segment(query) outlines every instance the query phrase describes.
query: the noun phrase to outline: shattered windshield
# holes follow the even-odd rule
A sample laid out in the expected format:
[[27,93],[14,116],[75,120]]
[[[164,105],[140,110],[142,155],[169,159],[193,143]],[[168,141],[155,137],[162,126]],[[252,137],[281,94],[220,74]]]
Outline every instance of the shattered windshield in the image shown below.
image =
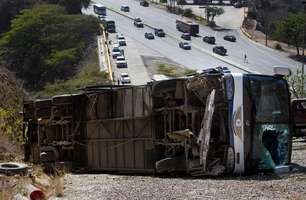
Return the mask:
[[277,79],[273,77],[259,76],[251,76],[249,79],[249,84],[252,102],[253,123],[252,159],[255,161],[256,165],[259,170],[275,170],[276,166],[286,165],[289,161],[289,141],[290,137],[289,120],[289,94],[286,82],[282,79]]
[[272,77],[257,77],[250,79],[250,87],[253,99],[254,106],[256,111],[255,116],[257,123],[288,123],[289,119],[289,111],[288,98],[289,100],[287,86],[284,80],[281,79],[279,80]]

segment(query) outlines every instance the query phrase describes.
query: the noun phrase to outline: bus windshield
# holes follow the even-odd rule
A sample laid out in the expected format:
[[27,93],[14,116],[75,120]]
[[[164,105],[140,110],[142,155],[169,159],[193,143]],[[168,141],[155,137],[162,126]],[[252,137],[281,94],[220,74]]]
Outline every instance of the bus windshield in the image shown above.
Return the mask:
[[289,121],[289,92],[287,84],[285,80],[267,76],[249,76],[249,91],[252,103],[252,139],[252,156],[258,169],[264,171],[273,171],[277,166],[286,165],[289,161],[289,147],[290,134]]
[[289,97],[287,85],[285,80],[280,79],[276,79],[272,77],[261,77],[259,76],[255,78],[250,78],[250,87],[253,101],[255,109],[256,110],[255,115],[256,123],[273,123],[271,124],[288,123],[289,121],[289,108],[288,101]]

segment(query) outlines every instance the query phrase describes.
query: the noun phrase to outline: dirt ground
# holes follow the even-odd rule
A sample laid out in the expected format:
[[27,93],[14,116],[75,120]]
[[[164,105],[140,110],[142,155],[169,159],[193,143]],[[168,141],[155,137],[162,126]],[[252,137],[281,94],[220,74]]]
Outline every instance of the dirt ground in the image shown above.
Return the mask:
[[85,174],[79,175],[67,174],[65,178],[66,187],[64,191],[64,197],[55,199],[79,200],[92,199],[156,199],[271,199],[290,199],[299,200],[306,199],[306,140],[294,140],[292,160],[293,164],[293,171],[287,174],[279,175],[266,175],[262,174],[250,176],[232,177],[206,178],[195,178],[183,176],[167,177],[140,176],[124,175],[100,174]]

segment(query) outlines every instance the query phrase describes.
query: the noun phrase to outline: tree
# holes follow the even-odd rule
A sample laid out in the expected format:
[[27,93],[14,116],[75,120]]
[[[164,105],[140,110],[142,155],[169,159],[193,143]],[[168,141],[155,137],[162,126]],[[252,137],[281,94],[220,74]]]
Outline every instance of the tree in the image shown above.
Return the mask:
[[306,92],[304,88],[305,85],[306,75],[303,75],[301,71],[302,70],[297,70],[297,72],[296,74],[292,74],[291,76],[287,78],[288,83],[290,87],[290,91],[292,96],[292,98],[305,98],[306,96]]
[[302,46],[303,40],[303,31],[305,24],[305,16],[302,14],[290,14],[288,17],[283,20],[282,20],[276,24],[276,31],[274,34],[274,38],[278,40],[295,46],[296,47],[297,55],[298,57],[300,54],[299,48]]
[[24,5],[22,1],[1,0],[0,3],[0,33],[4,32],[8,30],[10,25],[10,21],[24,8],[25,4]]
[[64,6],[67,12],[71,14],[80,14],[81,12],[82,7],[88,7],[90,2],[90,0],[60,0],[58,1],[59,5],[60,5]]
[[192,17],[193,16],[193,12],[192,9],[188,9],[190,8],[186,9],[183,11],[183,16],[188,17]]
[[2,33],[8,30],[10,26],[10,21],[15,18],[16,15],[19,14],[22,9],[29,8],[36,4],[46,3],[53,4],[58,4],[64,7],[69,14],[81,14],[81,11],[82,7],[88,7],[90,2],[90,0],[1,0],[0,3],[0,33]]
[[207,10],[206,9],[207,17],[207,21],[210,22],[214,22],[214,18],[217,16],[222,15],[224,13],[224,9],[220,7],[208,7],[206,8]]
[[52,4],[57,4],[63,6],[69,14],[81,14],[81,11],[82,7],[88,7],[90,3],[90,0],[36,0],[34,1],[40,2]]
[[66,79],[72,75],[76,67],[82,58],[87,48],[94,39],[99,27],[97,19],[91,16],[75,15],[68,15],[66,11],[61,7],[56,5],[40,5],[30,9],[23,10],[19,16],[12,21],[11,30],[3,35],[0,39],[0,58],[10,69],[17,73],[18,78],[25,79],[27,87],[31,89],[40,89],[48,82],[53,82],[58,79]]

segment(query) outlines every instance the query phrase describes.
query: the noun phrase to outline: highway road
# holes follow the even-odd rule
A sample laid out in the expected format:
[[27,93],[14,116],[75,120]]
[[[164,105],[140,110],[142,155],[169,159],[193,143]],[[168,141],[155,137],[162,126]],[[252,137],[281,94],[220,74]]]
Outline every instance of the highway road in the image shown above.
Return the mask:
[[[148,47],[157,51],[162,55],[171,59],[187,67],[194,69],[202,69],[211,67],[215,67],[220,65],[229,67],[233,71],[243,71],[230,65],[237,66],[246,70],[260,73],[271,74],[273,66],[288,66],[294,71],[301,66],[301,64],[289,58],[285,54],[258,44],[241,35],[240,31],[236,29],[229,30],[215,31],[208,27],[204,26],[200,26],[200,36],[211,35],[215,36],[217,45],[223,45],[228,51],[228,55],[224,57],[219,56],[212,53],[213,46],[205,43],[202,41],[202,37],[192,38],[192,51],[185,51],[178,48],[178,44],[181,33],[176,30],[175,23],[176,19],[180,19],[182,16],[175,15],[158,8],[152,6],[148,7],[143,7],[139,5],[139,1],[131,0],[95,0],[95,1],[103,4],[109,8],[134,18],[135,17],[139,17],[143,19],[144,23],[155,27],[163,28],[168,36],[164,39],[158,39],[154,41],[147,41],[143,36],[145,31],[153,31],[148,27],[142,29],[138,29],[133,26],[132,20],[117,13],[108,10],[108,18],[116,20],[117,25],[119,30],[130,37],[142,43]],[[235,35],[238,41],[234,43],[223,40],[223,36],[227,34]],[[120,5],[129,5],[131,12],[127,13],[120,12]],[[244,63],[244,54],[246,54],[248,58],[248,63]]]

